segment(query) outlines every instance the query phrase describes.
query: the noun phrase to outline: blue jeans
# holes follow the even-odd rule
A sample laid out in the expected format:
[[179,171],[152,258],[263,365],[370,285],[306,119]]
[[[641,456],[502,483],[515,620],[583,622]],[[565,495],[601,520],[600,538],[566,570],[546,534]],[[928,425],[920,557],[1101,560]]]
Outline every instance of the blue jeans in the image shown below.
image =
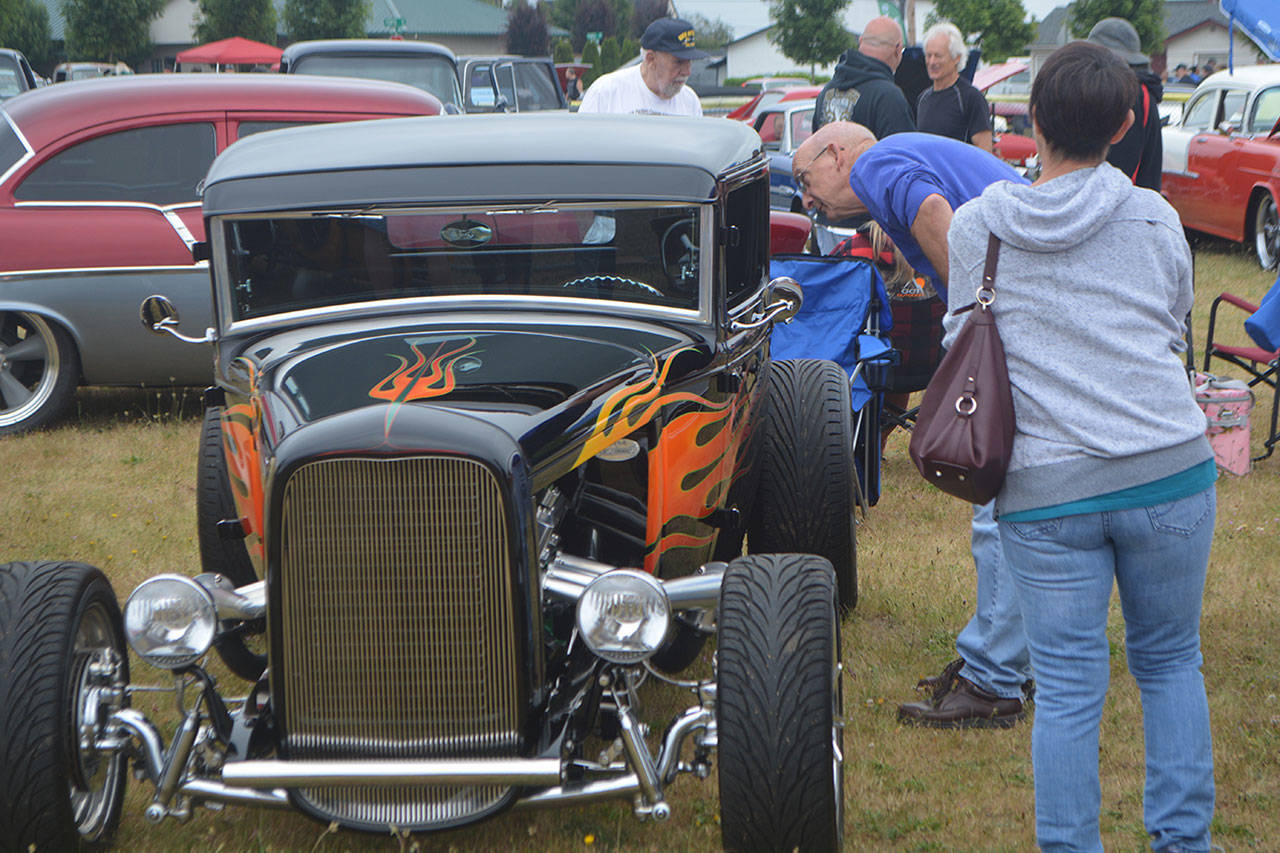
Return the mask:
[[1201,666],[1199,620],[1216,510],[1216,491],[1212,488],[1196,495],[1161,505],[1027,522],[1000,522],[1002,545],[1014,577],[1037,680],[1036,710],[1032,738],[1038,843],[1044,851],[1102,851],[1099,827],[1099,726],[1109,679],[1108,608],[1113,582],[1118,586],[1125,621],[1127,663],[1141,691],[1146,761],[1144,803],[1145,825],[1156,851],[1175,845],[1186,851],[1209,851],[1214,792],[1210,722]]
[[974,615],[956,639],[957,654],[966,661],[961,675],[981,688],[1004,698],[1022,698],[1021,686],[1031,675],[1029,654],[1013,581],[1002,552],[1000,531],[994,518],[994,502],[974,507],[971,535],[971,548],[977,574],[977,597]]

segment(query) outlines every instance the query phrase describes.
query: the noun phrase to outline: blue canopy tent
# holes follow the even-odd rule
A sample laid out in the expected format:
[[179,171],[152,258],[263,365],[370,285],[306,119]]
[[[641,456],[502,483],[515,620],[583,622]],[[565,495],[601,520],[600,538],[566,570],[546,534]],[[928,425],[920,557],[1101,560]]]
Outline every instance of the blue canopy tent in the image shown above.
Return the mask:
[[1280,61],[1280,4],[1275,0],[1219,0],[1221,12],[1229,18],[1230,45],[1228,63],[1229,69],[1234,70],[1234,30],[1237,26],[1250,38],[1274,61]]

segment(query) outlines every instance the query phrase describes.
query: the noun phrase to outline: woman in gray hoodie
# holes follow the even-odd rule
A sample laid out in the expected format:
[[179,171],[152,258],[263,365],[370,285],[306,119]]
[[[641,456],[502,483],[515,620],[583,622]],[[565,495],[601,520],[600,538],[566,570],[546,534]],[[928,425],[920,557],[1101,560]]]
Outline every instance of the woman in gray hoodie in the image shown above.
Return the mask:
[[989,234],[1001,239],[993,309],[1005,347],[1016,412],[1016,434],[1008,476],[996,503],[1004,554],[1014,576],[1038,688],[1032,741],[1038,842],[1045,851],[1101,851],[1098,732],[1110,669],[1106,625],[1112,585],[1117,584],[1125,618],[1127,663],[1141,690],[1146,750],[1145,824],[1156,851],[1207,851],[1214,798],[1211,740],[1199,639],[1200,610],[1216,510],[1214,461],[1183,365],[1184,322],[1192,303],[1191,258],[1176,212],[1155,192],[1135,187],[1103,158],[1131,125],[1136,81],[1126,65],[1100,46],[1075,41],[1052,54],[1034,80],[1029,106],[1044,172],[1033,186],[999,182],[957,210],[949,231],[950,292],[945,345],[953,340],[967,315],[953,313],[978,290]]

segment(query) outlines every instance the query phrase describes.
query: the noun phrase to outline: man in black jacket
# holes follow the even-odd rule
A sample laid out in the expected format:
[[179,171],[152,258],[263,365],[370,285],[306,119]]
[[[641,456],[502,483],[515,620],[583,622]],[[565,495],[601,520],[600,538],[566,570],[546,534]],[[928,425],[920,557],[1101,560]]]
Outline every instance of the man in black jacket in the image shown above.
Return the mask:
[[1124,137],[1110,148],[1106,160],[1125,173],[1135,185],[1159,191],[1161,187],[1162,165],[1162,124],[1158,109],[1163,93],[1163,86],[1159,77],[1151,72],[1148,57],[1141,52],[1139,34],[1128,20],[1116,16],[1100,20],[1091,30],[1087,40],[1106,48],[1130,65],[1139,82],[1139,93],[1133,109],[1135,121]]
[[915,125],[906,98],[894,82],[893,76],[903,53],[902,31],[896,21],[886,15],[869,20],[859,39],[857,50],[848,50],[842,55],[831,80],[819,94],[813,116],[813,131],[832,121],[851,121],[867,127],[879,140],[898,132],[914,131]]

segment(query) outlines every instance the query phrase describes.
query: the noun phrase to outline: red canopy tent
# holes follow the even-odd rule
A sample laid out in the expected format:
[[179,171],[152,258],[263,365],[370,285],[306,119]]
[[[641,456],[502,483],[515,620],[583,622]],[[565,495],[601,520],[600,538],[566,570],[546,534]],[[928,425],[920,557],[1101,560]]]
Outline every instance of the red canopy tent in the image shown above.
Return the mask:
[[241,37],[232,37],[191,48],[178,53],[175,60],[180,64],[212,64],[216,66],[243,64],[262,64],[269,65],[280,61],[282,50],[274,46]]

